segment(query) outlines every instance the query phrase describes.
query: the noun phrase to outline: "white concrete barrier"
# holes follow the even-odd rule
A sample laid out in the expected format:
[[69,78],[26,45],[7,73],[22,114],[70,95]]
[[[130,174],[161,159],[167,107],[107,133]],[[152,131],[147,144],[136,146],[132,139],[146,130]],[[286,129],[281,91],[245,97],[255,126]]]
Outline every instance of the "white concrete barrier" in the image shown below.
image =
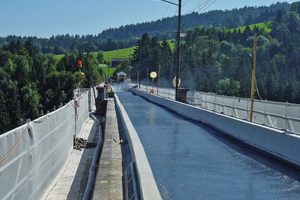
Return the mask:
[[299,168],[300,166],[300,136],[295,134],[291,134],[286,132],[274,129],[261,125],[252,123],[239,119],[224,115],[211,111],[188,105],[183,103],[168,99],[161,98],[155,95],[150,94],[140,91],[136,89],[129,89],[134,93],[145,98],[150,101],[156,103],[169,109],[187,118],[197,121],[201,122],[223,133],[233,137],[241,141],[287,162],[294,165]]
[[120,113],[126,136],[130,148],[131,154],[133,160],[136,164],[137,170],[140,186],[140,188],[142,199],[147,200],[158,200],[162,199],[153,175],[152,170],[149,163],[143,147],[140,141],[139,137],[128,116],[124,108],[120,102],[116,94],[115,95],[115,99],[118,110]]
[[[74,100],[57,110],[4,134],[0,135],[0,200],[13,199],[41,199],[43,195],[64,166],[67,161],[73,146],[73,136],[79,134],[85,122],[88,118],[88,94],[86,93],[77,98],[77,104]],[[75,115],[77,119],[75,124]]]

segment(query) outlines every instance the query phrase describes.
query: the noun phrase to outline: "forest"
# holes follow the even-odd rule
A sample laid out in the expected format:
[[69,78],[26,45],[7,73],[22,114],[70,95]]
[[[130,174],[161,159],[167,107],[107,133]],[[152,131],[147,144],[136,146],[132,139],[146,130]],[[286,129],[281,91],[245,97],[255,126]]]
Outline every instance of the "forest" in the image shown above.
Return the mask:
[[[121,26],[118,28],[111,28],[103,31],[97,35],[60,35],[53,36],[49,38],[23,37],[11,35],[6,37],[0,37],[0,46],[9,44],[12,41],[16,41],[20,40],[23,44],[25,40],[30,39],[40,52],[44,54],[48,53],[59,54],[63,54],[66,52],[73,52],[77,54],[80,50],[84,52],[88,51],[92,52],[101,50],[103,51],[107,51],[132,47],[137,45],[137,41],[143,33],[147,32],[151,36],[156,36],[158,40],[169,39],[174,39],[175,35],[174,31],[177,30],[177,16],[168,17],[154,21]],[[283,15],[286,15],[290,7],[290,3],[278,3],[269,6],[251,7],[247,7],[230,10],[215,10],[202,13],[195,12],[184,14],[182,16],[182,32],[185,32],[187,29],[199,26],[210,27],[214,27],[239,28],[237,27],[263,22],[276,15],[279,9],[282,11]]]
[[97,82],[101,79],[102,73],[101,69],[97,67],[99,62],[98,58],[103,62],[102,57],[94,58],[89,52],[84,54],[80,50],[78,54],[72,53],[66,53],[61,60],[57,60],[53,54],[41,54],[36,47],[32,44],[31,40],[26,40],[23,45],[20,41],[13,42],[0,48],[0,134],[8,131],[18,126],[21,119],[36,119],[40,114],[41,110],[45,113],[53,110],[54,106],[57,108],[73,99],[73,91],[76,87],[79,80],[79,74],[78,61],[82,61],[83,66],[81,71],[86,75],[82,81],[80,87],[89,87]]
[[[240,29],[228,30],[224,28],[213,27],[207,28],[201,26],[186,30],[187,35],[181,45],[180,75],[182,87],[203,92],[212,92],[221,95],[225,95],[249,98],[251,93],[252,68],[253,64],[254,31],[258,33],[257,48],[257,56],[256,75],[257,83],[256,98],[260,98],[268,100],[285,102],[300,103],[300,51],[299,47],[300,41],[300,4],[293,4],[289,13],[285,17],[280,9],[275,17],[270,19],[266,24],[273,31],[269,32],[262,28],[255,28],[251,30],[248,25],[242,33]],[[130,72],[132,79],[136,79],[138,71],[140,67],[140,77],[142,80],[146,78],[147,69],[158,72],[159,66],[161,66],[161,78],[160,85],[167,87],[172,87],[171,80],[175,77],[176,65],[174,58],[177,52],[172,52],[168,43],[164,40],[162,44],[159,43],[156,36],[152,37],[145,33],[138,42],[138,47],[136,48],[131,62],[132,68]]]

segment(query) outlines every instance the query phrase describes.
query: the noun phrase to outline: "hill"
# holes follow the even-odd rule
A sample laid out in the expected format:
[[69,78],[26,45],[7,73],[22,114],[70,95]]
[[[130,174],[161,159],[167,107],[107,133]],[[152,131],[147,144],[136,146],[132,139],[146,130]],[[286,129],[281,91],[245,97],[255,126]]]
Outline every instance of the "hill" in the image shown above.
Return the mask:
[[[88,35],[82,36],[69,34],[53,36],[48,39],[44,38],[12,36],[4,37],[0,37],[0,46],[9,44],[12,41],[17,42],[19,39],[22,44],[28,39],[32,40],[32,43],[37,47],[39,51],[43,53],[64,54],[66,51],[78,53],[79,50],[85,51],[96,52],[100,50],[107,51],[131,47],[137,45],[137,41],[143,33],[147,32],[151,36],[155,35],[159,40],[175,38],[175,34],[177,27],[177,16],[160,19],[155,21],[120,26],[119,28],[111,28],[103,31],[97,35]],[[182,16],[183,32],[190,28],[199,26],[210,27],[225,27],[229,29],[240,27],[263,22],[277,15],[279,9],[285,17],[291,5],[285,2],[283,3],[278,3],[269,6],[251,7],[246,7],[238,9],[228,10],[215,10],[204,13],[198,13],[194,12]]]

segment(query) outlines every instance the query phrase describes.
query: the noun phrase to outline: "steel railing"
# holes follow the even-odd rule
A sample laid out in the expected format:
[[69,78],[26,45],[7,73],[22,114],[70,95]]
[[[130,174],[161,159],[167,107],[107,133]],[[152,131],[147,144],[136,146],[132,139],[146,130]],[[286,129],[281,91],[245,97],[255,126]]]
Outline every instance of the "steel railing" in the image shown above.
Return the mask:
[[[253,118],[253,122],[274,128],[286,131],[291,133],[300,134],[300,105],[286,102],[278,102],[263,100],[254,100]],[[187,100],[188,104],[212,111],[230,116],[249,121],[250,115],[250,109],[251,99],[218,95],[211,93],[205,93],[192,90],[187,92]],[[171,88],[159,88],[157,91],[157,87],[153,87],[154,94],[168,99],[175,99],[175,89]],[[146,92],[150,93],[152,87],[141,85],[140,89]]]

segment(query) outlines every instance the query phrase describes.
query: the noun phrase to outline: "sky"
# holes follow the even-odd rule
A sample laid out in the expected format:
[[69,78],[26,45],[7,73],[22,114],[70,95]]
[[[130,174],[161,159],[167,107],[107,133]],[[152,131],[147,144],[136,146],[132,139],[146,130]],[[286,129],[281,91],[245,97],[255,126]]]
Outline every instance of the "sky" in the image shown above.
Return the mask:
[[[113,28],[117,28],[123,25],[153,21],[167,17],[177,15],[178,10],[178,6],[169,4],[160,0],[0,0],[0,37],[4,37],[9,35],[24,36],[35,36],[45,38],[49,38],[52,36],[65,34],[76,35],[74,34],[84,35],[91,34],[96,35],[106,29]],[[287,0],[283,1],[277,0],[190,0],[182,0],[182,14],[189,14],[193,9],[196,13],[201,7],[195,9],[200,5],[209,1],[207,10],[200,10],[199,13],[211,10],[230,10],[234,8],[241,8],[245,6],[259,6],[264,5],[268,6],[277,2],[285,2],[292,3],[298,0]],[[179,0],[168,0],[177,4]]]

